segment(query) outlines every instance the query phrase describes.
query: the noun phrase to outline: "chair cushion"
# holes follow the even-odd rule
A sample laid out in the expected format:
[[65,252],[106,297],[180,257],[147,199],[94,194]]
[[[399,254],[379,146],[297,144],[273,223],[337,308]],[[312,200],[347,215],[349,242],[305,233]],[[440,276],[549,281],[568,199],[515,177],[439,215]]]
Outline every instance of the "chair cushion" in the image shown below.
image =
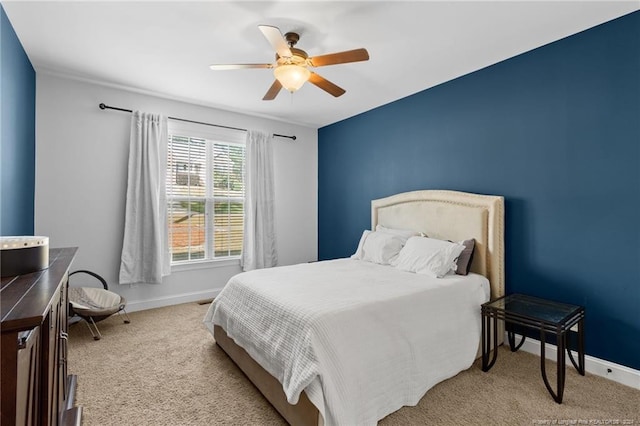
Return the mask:
[[115,313],[124,308],[123,298],[119,295],[113,292],[99,288],[87,287],[69,287],[68,294],[69,301],[74,311],[80,315],[96,316],[101,315],[109,315]]

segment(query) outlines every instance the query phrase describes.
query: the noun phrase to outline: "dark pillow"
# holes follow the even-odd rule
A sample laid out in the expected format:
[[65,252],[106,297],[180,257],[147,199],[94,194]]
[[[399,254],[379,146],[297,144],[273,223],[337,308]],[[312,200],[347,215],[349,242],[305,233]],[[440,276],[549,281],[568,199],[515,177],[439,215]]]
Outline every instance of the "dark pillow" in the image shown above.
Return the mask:
[[459,275],[467,275],[469,272],[472,263],[475,245],[475,239],[468,239],[470,240],[465,240],[459,243],[465,246],[465,248],[461,253],[456,261],[457,267],[455,272]]

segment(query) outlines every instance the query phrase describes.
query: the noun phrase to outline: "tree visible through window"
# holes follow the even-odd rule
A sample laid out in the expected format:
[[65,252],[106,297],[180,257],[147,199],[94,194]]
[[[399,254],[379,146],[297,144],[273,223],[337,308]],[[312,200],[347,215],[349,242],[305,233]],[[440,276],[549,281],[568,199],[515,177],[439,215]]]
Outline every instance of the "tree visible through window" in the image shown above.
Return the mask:
[[243,231],[244,177],[245,149],[244,144],[224,142],[173,134],[169,136],[167,178],[168,215],[169,219],[172,262],[184,262],[236,257],[240,255],[242,249]]

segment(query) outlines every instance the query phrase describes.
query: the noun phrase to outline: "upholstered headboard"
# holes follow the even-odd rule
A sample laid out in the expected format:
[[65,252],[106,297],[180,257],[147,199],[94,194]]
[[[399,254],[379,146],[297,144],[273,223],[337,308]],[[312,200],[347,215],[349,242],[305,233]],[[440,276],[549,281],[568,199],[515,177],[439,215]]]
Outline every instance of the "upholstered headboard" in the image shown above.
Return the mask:
[[379,224],[391,228],[415,230],[424,233],[429,237],[454,241],[458,241],[475,238],[476,246],[471,271],[484,275],[489,279],[491,288],[491,299],[505,295],[504,272],[504,197],[498,196],[482,195],[455,191],[433,190],[423,190],[397,194],[392,196],[372,201],[372,230]]

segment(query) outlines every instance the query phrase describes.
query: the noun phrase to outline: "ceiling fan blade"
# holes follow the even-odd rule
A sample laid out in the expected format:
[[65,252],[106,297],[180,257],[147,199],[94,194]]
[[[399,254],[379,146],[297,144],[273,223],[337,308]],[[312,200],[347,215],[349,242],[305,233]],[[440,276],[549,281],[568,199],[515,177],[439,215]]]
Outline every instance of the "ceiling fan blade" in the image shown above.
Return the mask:
[[292,57],[293,55],[284,37],[278,28],[273,26],[263,25],[258,25],[259,28],[265,37],[280,57]]
[[263,98],[263,100],[273,100],[278,94],[282,88],[282,87],[281,83],[277,80],[274,81],[274,82],[267,92]]
[[309,59],[311,66],[316,67],[338,64],[370,60],[369,59],[369,55],[367,50],[363,48],[353,50],[340,52],[331,54],[322,55],[310,58]]
[[333,83],[329,81],[317,74],[312,71],[308,81],[311,83],[324,90],[335,97],[338,97],[344,94],[346,91]]
[[215,65],[210,65],[210,69],[215,70],[231,70],[244,69],[267,68],[273,68],[273,64],[213,64]]

